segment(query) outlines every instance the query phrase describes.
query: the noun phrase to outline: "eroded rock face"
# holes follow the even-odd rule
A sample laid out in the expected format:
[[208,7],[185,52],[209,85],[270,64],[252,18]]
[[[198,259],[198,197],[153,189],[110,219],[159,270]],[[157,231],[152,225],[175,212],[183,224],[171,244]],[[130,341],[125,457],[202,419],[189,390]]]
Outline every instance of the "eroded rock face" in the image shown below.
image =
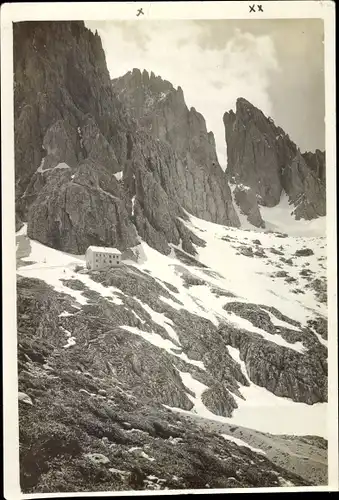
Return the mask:
[[[316,338],[309,329],[305,329],[280,313],[276,309],[254,304],[245,304],[238,302],[229,302],[224,308],[251,322],[252,325],[273,336],[277,335],[282,337],[288,344],[284,346],[274,343],[274,336],[271,343],[259,334],[251,333],[231,327],[220,327],[220,332],[226,342],[240,350],[240,357],[244,360],[250,380],[256,384],[266,388],[278,396],[291,398],[295,401],[303,402],[310,404],[327,401],[327,349],[318,342]],[[268,312],[272,313],[279,319],[285,322],[286,326],[275,326]],[[292,347],[298,342],[302,342],[304,348],[300,353]],[[319,329],[318,324],[314,321],[314,329]],[[298,325],[299,332],[292,328]],[[291,328],[286,325],[291,324]]]
[[[114,177],[110,176],[103,168],[99,169],[93,162],[87,160],[80,164],[75,174],[71,174],[71,169],[62,169],[51,172],[47,182],[40,189],[28,213],[28,236],[54,248],[77,254],[84,254],[89,244],[96,244],[116,246],[123,250],[137,243],[137,233],[129,218],[122,196],[121,189]],[[105,177],[108,181],[106,186],[104,182]]]
[[256,196],[252,189],[239,183],[235,188],[233,192],[235,202],[240,208],[242,212],[246,215],[249,222],[256,227],[264,228],[265,224],[261,216],[260,210],[258,204]]
[[319,179],[314,171],[310,169],[302,155],[298,151],[295,157],[290,164],[283,168],[282,173],[282,186],[289,196],[290,202],[294,208],[293,213],[296,219],[304,219],[309,220],[326,214],[326,186],[324,182]]
[[15,124],[16,194],[18,211],[28,223],[28,235],[52,247],[76,253],[83,253],[90,243],[112,244],[124,248],[137,242],[136,235],[125,206],[123,193],[114,176],[121,169],[120,165],[125,156],[125,135],[126,120],[120,104],[114,100],[100,38],[87,30],[81,22],[33,22],[14,24],[15,111]]
[[214,137],[211,132],[207,132],[205,120],[202,115],[193,108],[189,110],[186,105],[183,92],[181,88],[176,89],[168,82],[145,71],[141,73],[137,68],[121,77],[112,81],[114,90],[121,101],[128,109],[141,127],[155,138],[170,146],[174,154],[173,160],[161,174],[162,187],[189,212],[204,219],[231,226],[239,226],[239,221],[232,204],[231,193],[217,158]]
[[323,152],[318,149],[316,149],[314,153],[312,152],[306,152],[302,154],[303,157],[307,164],[313,171],[319,179],[325,183],[326,181],[326,157],[325,152]]
[[325,166],[325,154],[320,152],[301,154],[299,148],[290,140],[289,136],[268,117],[244,98],[238,98],[236,105],[236,112],[231,111],[224,113],[224,120],[228,160],[227,175],[231,182],[245,185],[251,188],[255,194],[259,205],[273,207],[279,203],[282,192],[286,192],[291,203],[293,212],[296,218],[310,219],[325,215],[326,211]]

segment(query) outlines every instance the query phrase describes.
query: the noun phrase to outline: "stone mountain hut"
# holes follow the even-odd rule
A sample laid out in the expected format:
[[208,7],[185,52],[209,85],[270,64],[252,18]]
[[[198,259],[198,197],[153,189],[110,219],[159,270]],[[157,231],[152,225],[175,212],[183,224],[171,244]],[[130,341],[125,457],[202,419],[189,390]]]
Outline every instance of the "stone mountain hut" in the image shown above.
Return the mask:
[[113,248],[94,246],[89,246],[87,250],[85,255],[86,259],[86,264],[87,268],[93,270],[106,268],[119,266],[121,263],[121,253],[118,249]]

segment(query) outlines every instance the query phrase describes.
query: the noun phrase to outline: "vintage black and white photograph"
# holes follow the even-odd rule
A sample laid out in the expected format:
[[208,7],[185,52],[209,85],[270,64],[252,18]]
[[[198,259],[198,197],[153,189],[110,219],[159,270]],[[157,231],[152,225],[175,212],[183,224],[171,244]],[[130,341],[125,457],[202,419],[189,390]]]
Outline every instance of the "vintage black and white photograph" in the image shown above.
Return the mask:
[[328,344],[336,332],[328,329],[327,273],[328,265],[326,180],[335,165],[326,152],[325,73],[325,26],[322,18],[152,19],[135,2],[131,19],[88,20],[79,8],[79,20],[33,20],[13,22],[13,67],[15,191],[17,391],[20,487],[23,494],[188,490],[328,487]]

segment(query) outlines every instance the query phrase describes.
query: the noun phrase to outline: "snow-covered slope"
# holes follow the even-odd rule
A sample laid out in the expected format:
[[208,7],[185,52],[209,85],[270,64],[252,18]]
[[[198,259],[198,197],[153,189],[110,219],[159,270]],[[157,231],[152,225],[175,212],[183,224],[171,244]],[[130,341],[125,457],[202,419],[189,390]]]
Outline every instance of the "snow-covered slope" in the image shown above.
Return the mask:
[[[220,274],[223,287],[237,295],[251,302],[261,303],[278,308],[282,313],[305,324],[306,320],[311,318],[318,313],[326,315],[326,305],[318,302],[312,292],[299,296],[294,293],[296,286],[304,285],[299,275],[303,267],[309,267],[316,276],[325,279],[326,275],[325,259],[326,251],[326,239],[322,237],[311,237],[297,236],[281,238],[281,235],[268,232],[257,233],[240,229],[224,227],[190,216],[191,223],[186,225],[206,242],[206,246],[202,248],[197,247],[200,262],[201,262]],[[242,248],[247,254],[245,248],[265,252],[266,257],[254,256],[250,257],[239,252]],[[297,281],[287,282],[274,276],[280,269],[284,269],[286,273]],[[313,254],[306,257],[296,257],[296,252],[304,248],[309,248]],[[293,259],[293,265],[286,264],[282,259]]]
[[[158,304],[162,303],[168,310],[180,313],[188,312],[210,322],[217,328],[224,325],[247,332],[262,340],[272,347],[294,352],[306,359],[310,346],[307,340],[326,349],[327,340],[314,330],[306,329],[309,321],[326,316],[326,304],[318,300],[316,291],[309,287],[306,279],[310,273],[325,280],[325,239],[321,237],[290,236],[282,238],[280,234],[244,230],[225,227],[190,216],[190,223],[182,221],[205,242],[205,247],[197,247],[197,261],[177,247],[173,247],[170,256],[163,255],[142,242],[133,250],[138,260],[125,260],[125,265],[153,278],[168,292],[168,296],[158,296]],[[235,424],[274,434],[314,435],[326,437],[326,402],[311,404],[276,395],[264,387],[253,383],[238,348],[228,345],[228,353],[238,365],[248,384],[240,386],[233,394],[237,407],[230,418],[214,413],[206,407],[201,397],[210,387],[197,379],[194,370],[198,369],[200,374],[209,370],[202,359],[196,359],[185,352],[186,341],[177,320],[172,320],[167,313],[160,313],[145,302],[135,297],[144,314],[148,314],[167,336],[141,327],[145,322],[134,310],[134,314],[140,321],[139,325],[122,324],[121,328],[130,334],[135,335],[170,356],[174,365],[177,359],[184,363],[184,367],[176,368],[193,406],[190,411],[172,406],[172,410],[199,415],[206,419]],[[88,289],[115,304],[123,304],[127,296],[119,288],[101,284],[89,274],[76,272],[76,266],[84,266],[84,257],[70,255],[47,247],[35,241],[29,241],[23,228],[17,233],[18,275],[43,280],[57,291],[71,295],[77,308],[87,305],[88,300],[81,291],[68,287],[64,280],[78,280]],[[235,303],[255,305],[273,308],[268,313],[275,330],[273,335],[265,325],[255,325],[248,319],[226,307]],[[286,331],[300,336],[300,341],[286,336]],[[297,256],[298,252],[306,247],[310,255]],[[68,331],[73,343],[66,344],[68,349],[77,342]],[[26,254],[21,253],[25,240],[27,249]]]
[[301,219],[297,220],[293,214],[294,205],[290,203],[288,197],[283,191],[279,203],[274,207],[270,207],[260,206],[260,211],[262,218],[265,223],[265,228],[260,228],[256,227],[249,222],[246,215],[242,213],[240,208],[235,201],[233,193],[236,186],[234,183],[230,185],[232,194],[233,204],[241,223],[241,228],[250,230],[254,232],[260,232],[260,233],[269,231],[285,233],[290,236],[301,237],[325,237],[326,233],[326,216],[320,217],[314,219],[308,220]]

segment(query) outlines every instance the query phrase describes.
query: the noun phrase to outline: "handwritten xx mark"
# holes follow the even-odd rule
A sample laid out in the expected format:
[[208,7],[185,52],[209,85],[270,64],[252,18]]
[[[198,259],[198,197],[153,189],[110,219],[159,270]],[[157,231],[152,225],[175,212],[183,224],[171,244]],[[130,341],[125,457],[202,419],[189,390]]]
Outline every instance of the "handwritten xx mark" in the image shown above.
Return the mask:
[[[248,12],[255,12],[253,13],[257,12],[255,9],[255,4],[249,6],[250,11]],[[262,12],[263,12],[263,8],[262,5],[258,5],[257,3],[258,12]]]

